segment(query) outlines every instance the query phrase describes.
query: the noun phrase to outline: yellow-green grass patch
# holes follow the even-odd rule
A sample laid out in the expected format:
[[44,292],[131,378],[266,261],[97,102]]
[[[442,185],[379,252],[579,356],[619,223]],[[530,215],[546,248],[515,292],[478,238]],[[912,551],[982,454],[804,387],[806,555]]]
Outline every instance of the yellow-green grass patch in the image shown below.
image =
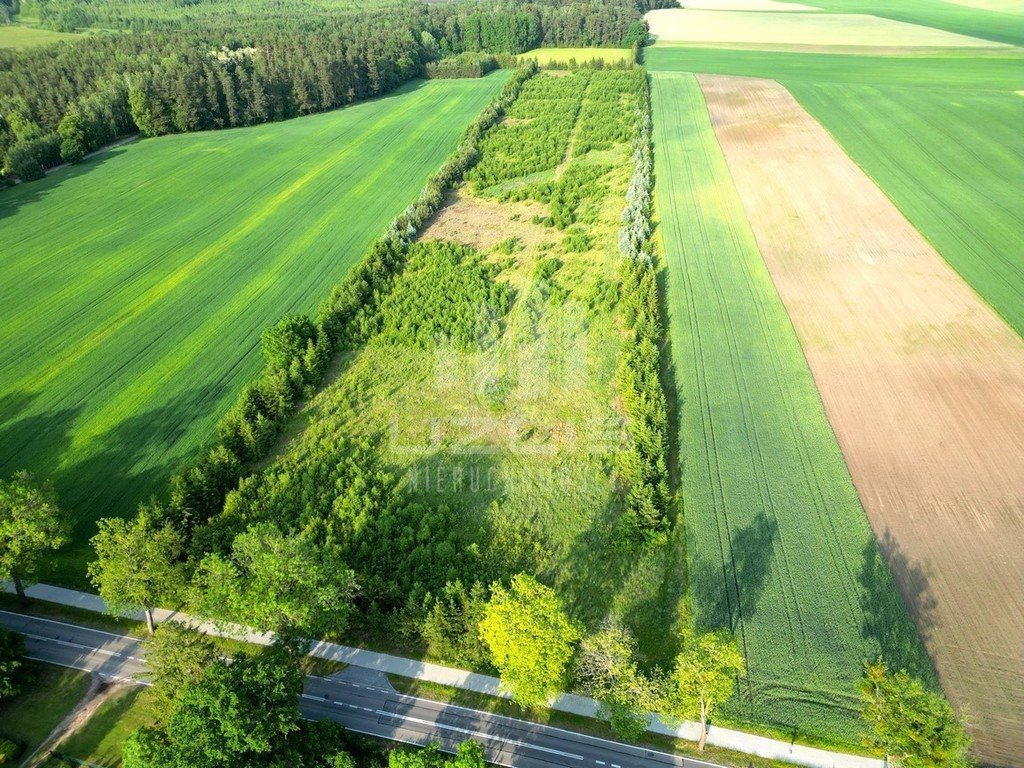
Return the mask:
[[617,63],[631,60],[633,51],[623,48],[536,48],[521,54],[519,58],[536,60],[542,66],[553,63],[567,63],[573,60],[580,64],[596,60],[600,60],[606,63]]
[[32,47],[61,41],[81,39],[81,35],[54,31],[24,24],[12,24],[6,25],[0,24],[0,49],[11,48],[16,49]]

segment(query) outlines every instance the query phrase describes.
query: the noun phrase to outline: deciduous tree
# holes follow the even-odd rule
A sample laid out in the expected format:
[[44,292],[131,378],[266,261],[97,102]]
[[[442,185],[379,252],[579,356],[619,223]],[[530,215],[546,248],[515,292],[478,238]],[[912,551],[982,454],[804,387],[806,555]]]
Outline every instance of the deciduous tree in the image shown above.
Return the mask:
[[150,634],[154,631],[153,608],[162,601],[172,599],[179,594],[184,585],[184,567],[182,563],[183,544],[180,534],[169,524],[157,525],[144,507],[133,519],[108,518],[98,521],[99,532],[91,541],[98,558],[88,566],[88,573],[92,582],[112,613],[122,615],[140,610],[144,612]]
[[20,690],[19,678],[24,652],[24,638],[21,634],[11,631],[0,629],[0,700],[15,696]]
[[693,717],[699,721],[701,728],[698,749],[703,750],[706,742],[708,722],[717,706],[732,696],[735,686],[735,678],[745,672],[745,662],[734,638],[726,631],[698,634],[691,630],[685,630],[682,636],[682,649],[676,658],[675,665],[665,681],[661,711],[670,718],[680,720]]
[[910,677],[904,669],[892,675],[883,663],[866,663],[861,689],[865,704],[862,714],[872,728],[869,744],[884,751],[886,755],[902,768],[964,768],[972,764],[968,754],[971,744],[971,739],[959,717],[941,693],[929,690],[918,680]]
[[209,666],[218,659],[217,647],[211,638],[192,627],[170,621],[162,624],[144,643],[146,663],[148,668],[147,678],[152,682],[151,692],[159,715],[166,720],[176,708],[182,693],[190,685],[199,681]]
[[524,707],[541,707],[564,687],[566,669],[582,632],[567,616],[560,600],[554,591],[525,574],[519,574],[512,579],[510,590],[496,584],[480,625],[481,636],[489,648],[503,684],[510,692],[514,700]]
[[198,600],[200,612],[216,619],[226,619],[282,635],[316,636],[344,629],[351,610],[355,581],[352,571],[347,569],[330,546],[319,546],[301,534],[284,535],[274,524],[265,523],[252,526],[234,539],[231,558],[226,558],[216,554],[207,556],[197,571]]
[[28,472],[18,472],[8,481],[0,480],[0,580],[12,580],[22,605],[27,603],[25,584],[34,578],[44,552],[60,548],[67,541],[68,523],[58,506],[56,496],[50,485],[35,485]]
[[607,620],[596,634],[585,639],[581,644],[576,663],[576,677],[582,692],[600,702],[603,716],[608,719],[616,733],[628,740],[637,740],[646,729],[649,721],[649,713],[657,704],[655,681],[641,673],[635,660],[636,648],[635,640],[625,627],[613,620]]

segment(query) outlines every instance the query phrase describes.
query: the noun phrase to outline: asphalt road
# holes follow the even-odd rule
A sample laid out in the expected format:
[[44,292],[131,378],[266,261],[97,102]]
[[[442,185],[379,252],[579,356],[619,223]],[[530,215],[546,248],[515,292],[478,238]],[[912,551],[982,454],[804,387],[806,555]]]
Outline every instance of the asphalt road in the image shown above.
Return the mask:
[[[717,764],[681,757],[538,724],[399,694],[389,687],[384,676],[371,673],[350,675],[349,670],[329,677],[307,676],[299,708],[306,718],[333,720],[356,732],[421,746],[435,740],[447,751],[453,751],[460,742],[473,738],[484,746],[489,762],[516,768],[550,768],[557,765],[578,768],[632,768],[666,766],[681,768],[723,768]],[[31,659],[90,672],[105,679],[139,683],[138,676],[147,669],[139,639],[42,618],[0,610],[0,625],[26,635],[26,655]]]

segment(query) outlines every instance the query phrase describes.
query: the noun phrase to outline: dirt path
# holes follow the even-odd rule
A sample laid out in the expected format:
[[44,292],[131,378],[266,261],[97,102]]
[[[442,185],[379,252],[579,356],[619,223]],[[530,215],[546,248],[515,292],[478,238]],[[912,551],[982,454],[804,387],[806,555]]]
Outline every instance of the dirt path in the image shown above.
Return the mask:
[[700,76],[709,111],[761,251],[797,331],[832,424],[877,537],[952,701],[969,709],[979,756],[998,765],[1024,766],[1024,466],[1024,343],[961,279],[784,88],[773,81],[719,76]]
[[105,682],[94,676],[89,689],[72,711],[53,729],[47,737],[31,754],[24,758],[21,764],[22,768],[34,768],[45,763],[50,754],[58,752],[61,744],[65,741],[87,722],[99,706],[122,688],[121,684],[112,684]]

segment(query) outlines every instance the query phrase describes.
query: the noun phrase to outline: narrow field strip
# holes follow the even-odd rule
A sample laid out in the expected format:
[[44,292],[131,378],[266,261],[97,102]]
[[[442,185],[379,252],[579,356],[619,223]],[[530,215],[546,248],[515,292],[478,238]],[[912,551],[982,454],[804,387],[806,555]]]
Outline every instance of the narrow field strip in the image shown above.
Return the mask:
[[979,757],[1008,765],[1024,751],[1024,646],[1024,613],[1004,596],[1024,594],[1024,426],[1024,342],[929,245],[876,186],[781,85],[769,80],[716,76],[700,76],[712,120],[761,251],[795,327],[854,480],[897,583],[929,649],[945,691],[957,705],[969,707]]
[[857,741],[860,732],[856,687],[865,657],[899,654],[901,663],[928,675],[928,662],[881,559],[794,332],[761,257],[714,134],[699,86],[690,75],[657,73],[653,77],[657,207],[666,266],[670,338],[679,413],[679,468],[687,531],[691,601],[702,625],[734,627],[746,653],[749,673],[728,713],[733,719],[772,724],[793,733]]
[[395,95],[329,113],[266,126],[146,140],[0,196],[0,222],[5,234],[4,263],[9,278],[0,289],[0,338],[7,352],[0,363],[0,474],[24,468],[54,479],[63,504],[76,517],[75,546],[62,555],[51,578],[80,584],[94,519],[102,515],[128,514],[209,438],[215,422],[259,367],[258,334],[285,313],[311,310],[361,256],[374,237],[416,196],[425,178],[442,163],[464,128],[502,85],[507,72],[481,79],[411,84]]
[[684,8],[653,10],[646,15],[651,33],[658,42],[738,44],[755,48],[759,45],[881,47],[1009,48],[1006,44],[867,14],[832,14],[815,11],[805,12],[776,13],[759,11],[722,11]]

